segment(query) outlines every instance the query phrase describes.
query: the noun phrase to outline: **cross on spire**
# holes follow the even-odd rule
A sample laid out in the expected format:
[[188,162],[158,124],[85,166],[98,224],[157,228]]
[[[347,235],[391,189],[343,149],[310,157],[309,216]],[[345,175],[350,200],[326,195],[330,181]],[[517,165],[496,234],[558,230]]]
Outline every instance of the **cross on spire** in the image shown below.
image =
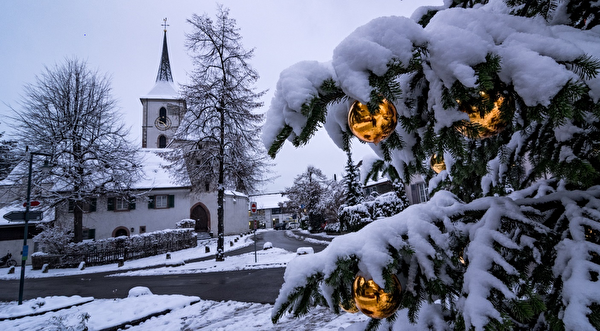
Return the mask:
[[164,17],[163,22],[161,25],[163,26],[164,30],[165,33],[167,30],[167,26],[169,26],[169,24],[167,24],[167,18],[165,18]]

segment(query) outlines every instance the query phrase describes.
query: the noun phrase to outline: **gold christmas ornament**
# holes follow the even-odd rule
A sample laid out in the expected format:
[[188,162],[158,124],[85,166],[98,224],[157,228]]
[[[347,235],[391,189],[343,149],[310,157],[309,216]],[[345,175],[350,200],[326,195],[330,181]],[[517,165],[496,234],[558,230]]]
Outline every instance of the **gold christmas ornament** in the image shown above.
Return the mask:
[[397,124],[397,112],[395,106],[386,99],[384,99],[374,114],[370,113],[366,104],[363,104],[358,101],[355,101],[350,108],[348,116],[348,124],[353,134],[362,141],[375,143],[376,144],[389,136],[394,130]]
[[432,155],[431,159],[430,160],[430,166],[433,171],[439,174],[441,171],[446,170],[446,167],[443,157],[440,162],[437,162],[437,155]]
[[398,279],[394,274],[393,278],[394,284],[394,290],[390,293],[386,292],[381,288],[372,280],[368,280],[361,276],[357,276],[353,284],[352,292],[357,308],[364,314],[372,318],[381,319],[391,316],[399,308],[401,299],[402,288]]
[[[459,106],[459,110],[468,114],[470,122],[478,124],[481,126],[478,138],[483,139],[496,135],[503,131],[507,127],[507,122],[502,119],[500,108],[504,102],[505,98],[503,96],[499,96],[494,102],[494,108],[483,117],[481,117],[479,109],[475,106],[468,103],[457,100]],[[490,98],[488,94],[482,91],[480,94],[482,99],[485,100]],[[461,131],[464,136],[467,132]]]

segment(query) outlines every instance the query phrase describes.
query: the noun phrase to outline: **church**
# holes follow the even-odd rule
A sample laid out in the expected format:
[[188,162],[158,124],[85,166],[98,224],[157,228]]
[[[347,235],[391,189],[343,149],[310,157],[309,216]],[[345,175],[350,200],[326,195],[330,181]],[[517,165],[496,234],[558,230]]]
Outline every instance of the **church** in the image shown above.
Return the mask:
[[[206,185],[201,193],[194,193],[191,182],[181,183],[174,180],[163,166],[168,163],[160,155],[167,152],[186,108],[185,100],[179,97],[174,84],[168,54],[166,25],[165,24],[161,58],[155,84],[148,94],[141,96],[142,140],[141,152],[143,178],[133,185],[129,200],[111,196],[99,196],[86,206],[83,218],[84,240],[102,239],[120,236],[128,236],[150,232],[176,228],[177,223],[185,219],[195,219],[195,230],[200,237],[217,236],[217,191]],[[249,231],[248,218],[249,202],[248,195],[226,189],[224,205],[224,234],[229,235],[243,233]],[[54,221],[64,226],[73,226],[73,205],[65,202],[49,210],[44,211],[44,221]],[[20,252],[23,236],[22,232],[19,238],[0,238],[0,248],[4,251]],[[2,219],[0,227],[16,225]],[[5,180],[0,182],[0,186],[12,185]],[[19,208],[12,206],[7,206],[1,210],[9,208]]]
[[[133,188],[137,193],[134,201],[128,201],[119,203],[119,199],[107,197],[99,198],[95,211],[91,211],[84,215],[83,225],[89,239],[98,239],[123,235],[130,235],[175,228],[176,223],[184,219],[192,219],[196,221],[195,230],[200,234],[205,233],[216,236],[217,228],[217,192],[208,187],[201,193],[194,193],[190,182],[182,184],[175,181],[163,167],[167,162],[161,156],[170,145],[186,108],[185,100],[179,97],[174,85],[168,53],[166,24],[165,25],[160,63],[154,86],[147,94],[140,97],[142,109],[142,153],[144,176]],[[226,189],[224,205],[224,231],[226,235],[248,232],[248,195]],[[64,215],[70,222],[73,215],[66,215],[64,209],[57,213],[57,219]]]

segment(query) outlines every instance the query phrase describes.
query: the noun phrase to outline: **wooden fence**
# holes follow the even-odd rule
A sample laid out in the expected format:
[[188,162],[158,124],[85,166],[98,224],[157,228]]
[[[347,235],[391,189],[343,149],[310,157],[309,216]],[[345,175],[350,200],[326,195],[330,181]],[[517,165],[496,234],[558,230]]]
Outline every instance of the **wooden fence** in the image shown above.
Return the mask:
[[135,249],[125,247],[116,247],[109,249],[98,249],[95,247],[90,247],[80,252],[73,252],[62,255],[36,255],[32,256],[32,267],[35,271],[41,269],[44,264],[48,263],[51,268],[72,268],[76,267],[83,261],[86,266],[91,266],[115,263],[122,259],[123,261],[143,258],[194,247],[198,246],[196,236],[186,236],[178,240],[172,240],[163,242],[160,244],[135,245]]

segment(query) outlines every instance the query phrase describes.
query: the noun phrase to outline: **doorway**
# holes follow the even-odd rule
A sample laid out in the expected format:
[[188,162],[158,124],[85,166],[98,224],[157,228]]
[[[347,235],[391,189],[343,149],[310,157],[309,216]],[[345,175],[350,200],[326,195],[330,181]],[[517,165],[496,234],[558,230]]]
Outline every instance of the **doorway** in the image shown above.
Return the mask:
[[198,232],[210,232],[210,215],[205,205],[201,203],[197,203],[191,210],[190,214],[190,218],[196,220],[195,231]]

